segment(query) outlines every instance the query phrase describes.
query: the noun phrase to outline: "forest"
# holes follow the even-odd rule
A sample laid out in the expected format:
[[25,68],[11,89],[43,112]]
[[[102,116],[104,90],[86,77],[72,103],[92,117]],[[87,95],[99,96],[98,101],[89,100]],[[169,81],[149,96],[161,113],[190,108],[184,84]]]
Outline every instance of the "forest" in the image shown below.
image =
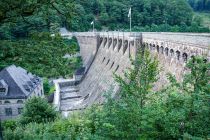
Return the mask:
[[[193,8],[200,11],[209,11],[209,0],[154,0],[114,0],[110,1],[104,0],[79,0],[75,1],[71,0],[41,0],[37,1],[31,0],[23,0],[19,1],[0,1],[0,39],[12,39],[26,37],[32,32],[37,31],[41,32],[45,31],[53,33],[58,32],[60,27],[67,27],[71,31],[88,31],[92,30],[91,22],[95,20],[95,26],[97,30],[114,30],[127,31],[129,27],[128,11],[131,6],[132,9],[132,23],[133,31],[160,31],[183,32],[209,32],[209,28],[203,27],[201,21],[203,20],[193,12]],[[195,8],[197,7],[203,7],[201,8]]]

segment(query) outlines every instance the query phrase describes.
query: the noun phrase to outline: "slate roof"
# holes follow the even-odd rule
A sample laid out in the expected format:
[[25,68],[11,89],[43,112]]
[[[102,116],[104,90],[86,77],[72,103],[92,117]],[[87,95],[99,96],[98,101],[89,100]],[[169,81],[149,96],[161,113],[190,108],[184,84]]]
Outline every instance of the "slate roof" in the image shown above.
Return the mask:
[[4,80],[8,86],[8,93],[6,94],[0,94],[0,99],[26,99],[34,90],[37,86],[41,84],[41,78],[38,77],[29,73],[24,69],[20,67],[16,67],[15,65],[11,65],[11,66],[5,68],[1,71],[0,72],[0,80]]

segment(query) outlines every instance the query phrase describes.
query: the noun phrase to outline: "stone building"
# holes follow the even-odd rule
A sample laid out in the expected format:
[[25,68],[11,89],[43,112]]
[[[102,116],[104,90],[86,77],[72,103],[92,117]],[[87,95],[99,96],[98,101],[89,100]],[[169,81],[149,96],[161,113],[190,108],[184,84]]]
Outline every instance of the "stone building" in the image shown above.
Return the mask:
[[15,118],[21,113],[24,106],[24,102],[29,98],[33,96],[44,96],[43,88],[43,84],[41,78],[34,75],[28,72],[24,69],[20,67],[16,67],[15,65],[11,65],[11,66],[5,68],[1,71],[0,72],[0,119],[2,120]]

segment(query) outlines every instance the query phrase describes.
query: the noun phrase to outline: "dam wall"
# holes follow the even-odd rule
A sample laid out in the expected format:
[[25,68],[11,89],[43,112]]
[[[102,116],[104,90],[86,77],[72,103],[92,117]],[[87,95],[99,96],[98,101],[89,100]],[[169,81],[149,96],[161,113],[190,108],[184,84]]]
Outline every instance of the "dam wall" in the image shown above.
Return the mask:
[[113,32],[90,32],[82,33],[76,32],[78,33],[72,33],[70,34],[76,37],[80,46],[80,52],[84,63],[84,67],[86,67],[86,72],[83,79],[78,85],[70,84],[67,86],[63,86],[62,82],[58,83],[59,86],[57,94],[60,97],[59,108],[65,115],[75,110],[83,109],[95,103],[103,103],[105,99],[104,93],[111,91],[113,97],[117,94],[119,90],[119,86],[115,81],[113,75],[114,73],[118,75],[122,76],[127,69],[131,67],[131,59],[135,59],[137,51],[137,49],[142,49],[143,46],[147,48],[151,53],[153,55],[157,56],[162,71],[160,73],[158,82],[154,86],[154,90],[158,90],[168,83],[166,76],[167,73],[171,73],[176,76],[177,80],[181,81],[183,74],[187,71],[186,67],[186,63],[190,58],[194,56],[201,55],[206,56],[209,61],[210,59],[210,34],[198,34],[176,33],[139,33],[131,32],[133,33]]

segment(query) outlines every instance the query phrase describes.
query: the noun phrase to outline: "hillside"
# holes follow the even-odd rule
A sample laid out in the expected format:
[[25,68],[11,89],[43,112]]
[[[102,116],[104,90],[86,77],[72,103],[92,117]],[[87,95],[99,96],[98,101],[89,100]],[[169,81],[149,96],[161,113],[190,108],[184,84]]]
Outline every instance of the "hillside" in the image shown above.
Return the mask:
[[9,41],[7,40],[1,40],[0,43],[0,69],[1,69],[7,66],[14,64],[22,67],[33,73],[42,77],[54,78],[59,77],[72,77],[75,70],[78,69],[81,65],[81,61],[80,57],[76,58],[66,59],[68,58],[62,58],[67,54],[74,54],[78,52],[79,51],[79,47],[76,40],[74,39],[70,40],[64,39],[59,36],[51,37],[49,33],[35,33],[30,37],[26,39],[21,39]]
[[93,0],[86,2],[81,0],[76,2],[75,7],[75,15],[72,20],[71,24],[66,27],[72,31],[85,31],[92,30],[92,25],[90,24],[93,20],[95,23],[95,28],[98,30],[114,30],[129,31],[129,22],[128,13],[130,6],[132,9],[132,27],[133,31],[137,31],[168,32],[210,32],[210,30],[199,24],[200,21],[194,20],[194,14],[192,9],[189,4],[186,0],[155,0],[157,1],[151,0],[115,0],[111,1],[101,0]]
[[91,22],[95,20],[95,28],[98,30],[114,30],[129,31],[129,22],[128,13],[130,6],[132,9],[132,23],[133,31],[141,31],[184,32],[210,32],[210,30],[204,27],[199,25],[198,21],[193,21],[193,10],[190,6],[187,0],[117,0],[108,1],[106,0],[87,0],[89,1],[79,0],[75,1],[71,0],[49,0],[49,2],[43,1],[35,1],[31,2],[26,0],[8,3],[4,1],[0,1],[0,39],[10,39],[27,37],[32,32],[36,31],[40,32],[45,31],[53,33],[57,32],[59,28],[65,26],[71,31],[88,31],[92,30]]
[[210,29],[210,12],[196,12],[195,15],[199,17],[200,17],[201,20],[200,21],[202,26],[207,27]]

